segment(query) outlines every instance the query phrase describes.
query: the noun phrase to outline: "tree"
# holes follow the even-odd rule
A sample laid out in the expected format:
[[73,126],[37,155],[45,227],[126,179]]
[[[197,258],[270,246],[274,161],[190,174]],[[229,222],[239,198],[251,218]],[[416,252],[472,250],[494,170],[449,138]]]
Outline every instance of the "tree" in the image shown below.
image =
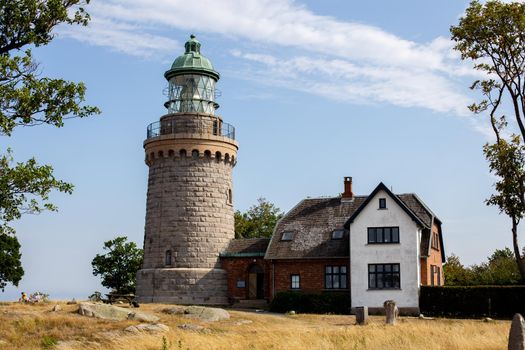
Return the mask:
[[[525,283],[525,264],[521,256],[518,241],[518,226],[525,213],[525,148],[523,142],[525,138],[525,58],[525,3],[506,3],[492,0],[482,4],[476,1],[472,1],[457,26],[451,26],[452,39],[456,42],[455,49],[460,52],[463,60],[473,60],[474,68],[485,74],[486,78],[482,80],[475,80],[470,89],[479,89],[484,97],[480,102],[468,106],[473,113],[489,113],[490,121],[496,140],[493,144],[487,143],[484,147],[484,153],[489,163],[490,170],[500,179],[495,183],[496,193],[486,201],[487,205],[495,205],[511,219],[511,227],[514,257],[522,279]],[[499,115],[505,103],[509,103],[511,118],[507,118],[504,114]],[[515,129],[518,134],[511,134]]]
[[[40,47],[48,44],[54,37],[53,30],[58,24],[87,25],[89,18],[82,5],[88,4],[90,0],[17,0],[15,1],[0,1],[0,135],[10,137],[17,126],[33,126],[43,124],[62,127],[65,119],[79,117],[87,117],[101,112],[95,107],[81,105],[85,98],[86,89],[84,83],[74,83],[61,79],[42,77],[39,65],[33,60],[30,47]],[[14,235],[15,231],[9,223],[28,213],[36,214],[44,210],[56,210],[55,206],[47,200],[51,191],[55,190],[66,193],[71,193],[73,188],[71,184],[55,179],[52,167],[48,165],[39,165],[34,158],[12,166],[13,161],[12,152],[8,150],[0,155],[0,239],[14,247],[15,239],[4,235]],[[15,276],[10,281],[16,285],[21,277],[6,270],[0,270],[0,275]],[[13,251],[12,257],[20,256]],[[23,273],[21,266],[18,272]]]
[[127,237],[121,236],[113,240],[105,241],[103,249],[108,252],[102,255],[97,254],[92,261],[93,275],[102,277],[102,285],[113,290],[118,294],[135,293],[136,273],[141,268],[143,259],[143,250],[137,247],[134,242],[127,242]]
[[443,270],[445,278],[446,285],[470,285],[470,271],[462,265],[458,256],[451,254],[451,256],[447,257],[446,262],[443,266]]
[[235,221],[235,238],[271,237],[275,226],[277,222],[284,214],[274,204],[269,202],[264,198],[258,198],[258,204],[250,207],[247,212],[243,213],[236,211],[234,215]]
[[0,234],[0,288],[3,292],[7,283],[11,283],[17,287],[24,273],[21,263],[20,243],[16,237],[5,234]]
[[443,265],[444,273],[446,277],[446,285],[466,286],[469,285],[512,285],[519,284],[521,276],[514,258],[514,254],[512,250],[508,248],[496,249],[491,256],[489,256],[486,262],[466,267],[461,264],[459,257],[453,254],[447,258],[447,263]]

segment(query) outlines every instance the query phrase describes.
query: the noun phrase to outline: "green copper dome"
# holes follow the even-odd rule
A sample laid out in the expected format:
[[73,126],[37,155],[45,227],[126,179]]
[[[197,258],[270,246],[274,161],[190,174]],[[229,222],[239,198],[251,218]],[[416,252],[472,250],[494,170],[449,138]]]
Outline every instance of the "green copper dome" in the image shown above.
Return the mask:
[[200,51],[201,44],[192,33],[189,40],[185,44],[185,53],[177,58],[174,61],[170,70],[166,71],[164,75],[168,80],[174,76],[182,74],[197,74],[206,75],[218,80],[220,76],[218,72],[214,70],[210,60],[201,54]]

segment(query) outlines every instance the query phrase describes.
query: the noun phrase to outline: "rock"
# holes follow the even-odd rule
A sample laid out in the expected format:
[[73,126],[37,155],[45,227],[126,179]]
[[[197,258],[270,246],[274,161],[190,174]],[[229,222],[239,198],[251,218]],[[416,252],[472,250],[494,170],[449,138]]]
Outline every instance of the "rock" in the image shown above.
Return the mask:
[[54,312],[57,312],[61,310],[61,306],[57,304],[52,308],[53,313]]
[[77,304],[77,302],[74,298],[66,303],[68,304],[66,305],[70,305]]
[[292,310],[290,311],[289,311],[285,314],[290,315],[296,315],[296,312]]
[[153,323],[157,322],[161,319],[160,318],[154,315],[142,312],[138,312],[132,311],[128,313],[128,319],[137,320],[143,322],[149,322]]
[[124,329],[127,332],[129,332],[137,334],[144,332],[149,333],[158,333],[167,332],[169,331],[169,327],[165,325],[160,323],[154,324],[147,324],[143,323],[138,325],[132,326],[130,326]]
[[140,321],[145,322],[156,322],[160,319],[158,317],[153,315],[141,312],[136,312],[123,308],[111,305],[104,304],[83,302],[84,303],[80,303],[78,313],[84,316],[93,317],[104,319],[115,320],[120,320],[131,319]]
[[427,317],[422,314],[420,314],[418,318],[422,320],[434,320],[434,318],[432,317]]
[[161,311],[164,313],[174,315],[180,315],[185,314],[186,308],[188,307],[178,306],[174,306],[172,307],[166,308]]
[[229,319],[230,317],[229,313],[225,309],[207,307],[197,306],[190,306],[185,309],[184,314],[185,312],[185,317],[192,318],[196,318],[203,321],[208,322],[214,322]]
[[362,307],[356,307],[355,312],[356,320],[356,324],[361,325],[366,325],[368,322],[368,307],[364,306]]
[[211,331],[203,326],[191,324],[180,324],[182,325],[178,325],[178,328],[185,330],[194,331],[204,333],[210,333]]
[[388,300],[384,302],[384,306],[386,318],[385,322],[388,324],[395,325],[397,317],[398,317],[398,309],[394,300]]
[[483,319],[482,317],[482,322],[493,322],[494,320],[492,318],[488,317],[484,317]]
[[509,336],[508,350],[525,350],[525,323],[524,319],[521,314],[515,314],[512,321]]

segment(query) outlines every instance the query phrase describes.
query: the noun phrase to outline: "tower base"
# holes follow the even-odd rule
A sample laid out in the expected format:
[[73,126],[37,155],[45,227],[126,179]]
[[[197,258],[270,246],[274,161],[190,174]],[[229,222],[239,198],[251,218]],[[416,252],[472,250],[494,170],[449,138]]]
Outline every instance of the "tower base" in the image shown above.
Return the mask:
[[163,303],[186,304],[215,305],[228,305],[227,288],[227,278],[226,271],[222,269],[190,268],[160,268],[156,269],[142,269],[137,272],[136,300],[140,303]]

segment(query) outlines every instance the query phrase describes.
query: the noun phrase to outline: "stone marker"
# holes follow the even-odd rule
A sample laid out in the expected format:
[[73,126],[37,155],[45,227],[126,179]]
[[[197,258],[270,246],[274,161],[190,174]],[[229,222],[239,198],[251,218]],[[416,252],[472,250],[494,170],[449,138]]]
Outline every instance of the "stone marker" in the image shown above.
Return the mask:
[[388,324],[395,325],[397,316],[398,316],[398,309],[394,300],[388,300],[384,302],[384,306],[386,318],[386,324]]
[[509,336],[508,350],[525,350],[525,323],[524,319],[521,314],[515,314],[512,321]]
[[368,322],[368,307],[364,306],[360,307],[356,307],[355,312],[356,320],[356,324],[359,325],[366,325]]
[[167,314],[176,315],[180,315],[185,314],[186,307],[180,306],[175,306],[171,307],[162,309],[162,312]]

